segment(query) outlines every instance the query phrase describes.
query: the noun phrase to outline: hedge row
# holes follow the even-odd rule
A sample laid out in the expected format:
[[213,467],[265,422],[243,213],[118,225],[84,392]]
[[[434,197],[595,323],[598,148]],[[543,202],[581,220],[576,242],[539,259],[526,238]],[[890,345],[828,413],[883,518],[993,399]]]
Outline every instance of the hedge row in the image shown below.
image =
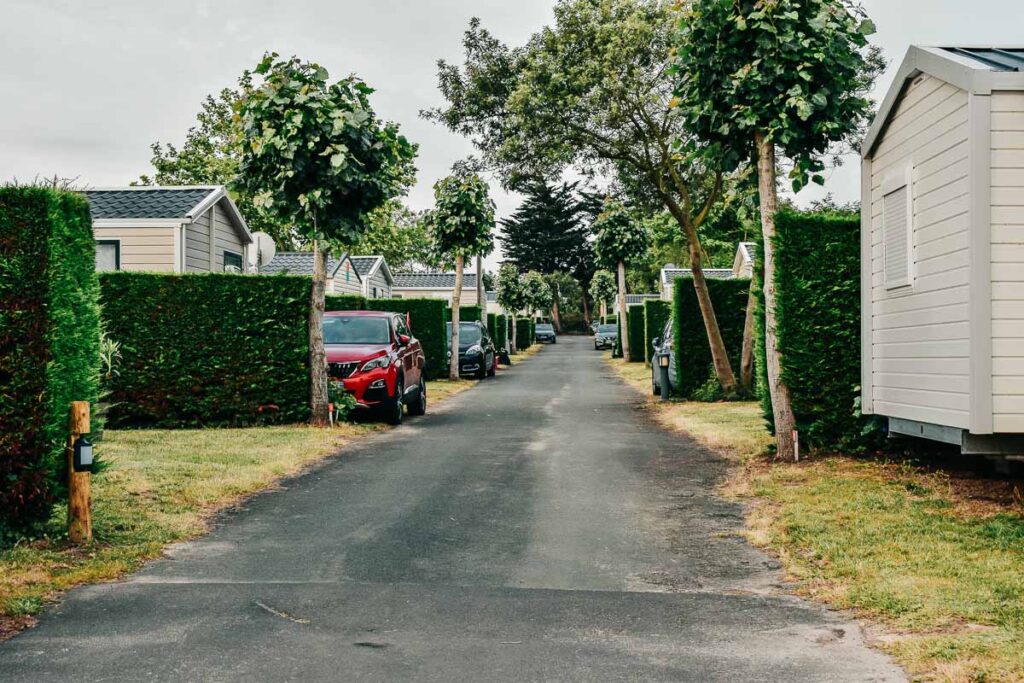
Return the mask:
[[644,308],[642,304],[634,304],[628,306],[626,315],[627,323],[627,331],[630,349],[630,353],[629,362],[645,362],[645,347]]
[[95,246],[88,203],[80,195],[36,188],[8,187],[0,190],[0,346],[0,539],[22,534],[49,517],[52,504],[65,496],[67,471],[65,452],[70,401],[96,401],[98,391],[100,326],[97,302],[98,290],[95,268]]
[[[673,314],[674,352],[676,356],[677,392],[684,397],[689,398],[715,376],[707,334],[699,306],[692,278],[676,278],[674,285],[674,297]],[[707,279],[706,283],[726,349],[735,372],[739,370],[747,302],[751,281],[746,279],[726,280]]]
[[460,307],[460,322],[483,322],[483,313],[481,307],[478,305],[464,305]]
[[[860,223],[858,214],[828,212],[808,214],[785,209],[777,215],[774,244],[776,263],[776,289],[778,298],[777,337],[783,362],[782,377],[789,388],[802,446],[812,450],[830,449],[847,450],[878,446],[880,431],[872,429],[872,419],[861,415],[857,407],[860,379]],[[764,362],[764,318],[762,305],[757,317],[758,335],[758,369],[764,413],[771,428],[772,413]]]
[[516,318],[516,339],[517,349],[521,351],[530,347],[533,343],[532,331],[534,327],[532,319],[524,318]]
[[496,348],[500,351],[505,348],[507,340],[507,334],[508,322],[506,316],[502,314],[488,313],[488,329]]
[[227,274],[197,274],[171,275],[147,273],[115,272],[100,274],[102,314],[109,336],[121,344],[120,372],[113,378],[109,422],[115,426],[178,427],[233,426],[263,423],[304,421],[309,417],[308,320],[310,278],[281,276],[256,278]]
[[647,299],[644,303],[644,359],[646,364],[651,364],[653,360],[653,340],[662,336],[665,325],[671,315],[672,307],[669,301]]
[[428,298],[368,299],[353,295],[328,295],[326,310],[332,311],[351,310],[377,310],[408,314],[412,332],[420,342],[424,351],[427,377],[431,379],[447,376],[447,364],[446,325],[449,313],[445,300]]

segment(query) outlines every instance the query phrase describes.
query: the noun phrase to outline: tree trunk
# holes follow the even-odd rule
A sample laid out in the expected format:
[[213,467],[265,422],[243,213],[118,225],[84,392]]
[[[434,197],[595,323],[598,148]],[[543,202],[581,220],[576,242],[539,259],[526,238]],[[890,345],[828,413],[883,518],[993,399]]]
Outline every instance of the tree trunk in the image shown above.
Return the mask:
[[628,333],[626,317],[626,290],[625,265],[623,261],[619,261],[617,269],[618,273],[619,331],[619,344],[623,354],[623,359],[628,361],[630,357],[629,337]]
[[674,200],[667,195],[663,197],[671,213],[686,234],[694,287],[709,343],[714,369],[721,388],[726,396],[735,395],[737,388],[737,383],[720,330],[702,267],[702,257],[700,243],[696,228]]
[[562,330],[561,328],[560,319],[558,299],[554,297],[551,310],[552,321],[557,333],[561,334]]
[[754,316],[756,301],[755,281],[752,279],[748,296],[744,327],[740,368],[740,385],[746,393],[752,392],[753,384],[754,340]]
[[767,377],[772,406],[777,443],[777,454],[779,458],[792,459],[796,456],[795,434],[795,419],[788,387],[782,380],[782,359],[778,348],[776,318],[775,266],[773,241],[775,233],[775,218],[777,210],[776,179],[776,161],[774,141],[765,139],[763,133],[757,132],[755,140],[758,153],[758,175],[763,241],[763,265],[764,277],[762,286],[765,303],[765,340]]
[[477,301],[481,311],[482,322],[486,325],[487,321],[487,304],[486,295],[483,278],[483,256],[478,254],[476,258],[477,296]]
[[586,289],[584,289],[582,295],[582,305],[583,317],[585,325],[589,327],[592,321],[590,309]]
[[311,425],[321,427],[329,425],[327,362],[323,331],[323,319],[325,307],[326,279],[326,253],[321,250],[319,241],[313,240],[313,268],[309,322],[310,393]]
[[513,311],[510,315],[511,321],[511,327],[509,331],[508,337],[511,353],[514,354],[518,353],[516,329],[517,331],[517,322],[516,315]]
[[607,315],[607,302],[602,300],[600,303],[600,314],[601,320],[599,321],[603,324],[605,319]]
[[455,381],[459,379],[459,329],[464,257],[460,255],[456,255],[456,264],[455,283],[451,311],[451,320],[452,330],[450,342],[451,355],[449,369],[449,379]]

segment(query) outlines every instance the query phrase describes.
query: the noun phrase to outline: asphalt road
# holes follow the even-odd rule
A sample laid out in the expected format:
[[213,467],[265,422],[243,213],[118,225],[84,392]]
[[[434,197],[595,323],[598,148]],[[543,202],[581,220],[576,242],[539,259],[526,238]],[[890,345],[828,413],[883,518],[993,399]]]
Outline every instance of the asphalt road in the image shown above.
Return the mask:
[[364,440],[330,463],[252,500],[200,541],[180,546],[125,582],[77,589],[40,619],[39,626],[0,645],[0,681],[896,681],[905,678],[885,657],[864,645],[857,624],[786,594],[777,565],[734,535],[742,525],[741,508],[714,495],[713,488],[725,471],[721,459],[685,440],[647,424],[638,396],[612,376],[586,339],[565,338],[536,357],[392,431]]

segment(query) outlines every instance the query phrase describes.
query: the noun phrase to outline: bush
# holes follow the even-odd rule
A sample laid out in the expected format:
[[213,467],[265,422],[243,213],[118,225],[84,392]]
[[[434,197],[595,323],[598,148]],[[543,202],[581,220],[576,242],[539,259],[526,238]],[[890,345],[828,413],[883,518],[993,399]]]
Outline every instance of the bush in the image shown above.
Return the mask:
[[645,362],[644,309],[643,304],[634,304],[627,307],[627,331],[630,348],[630,353],[629,362]]
[[[778,304],[777,333],[779,348],[783,360],[782,379],[789,387],[801,442],[808,450],[865,448],[878,445],[880,432],[871,429],[873,419],[862,416],[857,408],[860,380],[860,223],[858,214],[830,212],[810,213],[785,210],[778,213],[774,240]],[[758,362],[763,406],[770,426],[772,414],[764,362]],[[764,318],[763,303],[757,319],[759,360],[764,360]]]
[[671,302],[660,300],[645,300],[644,305],[644,361],[650,365],[653,361],[653,350],[652,341],[663,334],[665,324],[671,315]]
[[518,350],[523,350],[532,345],[531,334],[531,327],[532,321],[527,318],[516,318],[516,338]]
[[488,328],[495,345],[499,352],[505,348],[507,340],[507,327],[508,325],[506,316],[502,314],[488,313]]
[[481,307],[478,305],[464,305],[460,307],[460,322],[482,322],[483,320]]
[[529,321],[529,342],[532,347],[536,342],[536,320],[531,318]]
[[[677,391],[686,398],[696,398],[695,392],[706,384],[708,377],[715,377],[707,334],[697,299],[692,278],[676,278],[674,285],[673,319],[674,323],[674,352],[676,356]],[[734,371],[738,373],[742,349],[742,342],[747,303],[751,281],[746,279],[724,280],[707,279],[706,283],[726,349]]]
[[366,299],[360,295],[348,294],[344,294],[336,295],[330,294],[325,296],[325,311],[339,311],[364,310],[367,308]]
[[96,402],[100,367],[99,347],[100,333],[95,265],[95,246],[88,203],[81,195],[31,187],[0,188],[0,333],[0,538],[26,533],[49,517],[53,503],[65,497],[67,472],[65,450],[70,402],[80,400]]
[[369,299],[366,303],[368,309],[408,314],[412,332],[420,342],[424,352],[426,364],[426,375],[428,379],[447,377],[448,371],[447,342],[446,344],[448,306],[443,299],[417,298],[399,298],[395,299]]
[[308,322],[310,278],[285,276],[251,277],[227,274],[195,274],[177,275],[121,272],[100,274],[104,324],[110,337],[121,344],[121,373],[113,379],[109,422],[114,426],[179,427],[226,426],[305,421],[309,415]]

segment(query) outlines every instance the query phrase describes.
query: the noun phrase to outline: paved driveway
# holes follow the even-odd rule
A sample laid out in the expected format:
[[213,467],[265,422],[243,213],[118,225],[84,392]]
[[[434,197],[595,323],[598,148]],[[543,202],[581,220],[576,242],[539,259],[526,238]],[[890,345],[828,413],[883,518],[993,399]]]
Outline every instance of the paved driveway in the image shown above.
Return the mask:
[[200,541],[186,544],[125,582],[79,589],[42,617],[38,627],[0,645],[0,681],[898,681],[904,677],[884,656],[864,646],[855,623],[785,594],[776,563],[734,536],[742,524],[741,508],[712,494],[725,468],[718,456],[647,424],[637,396],[611,376],[587,339],[563,338],[536,357],[398,429],[367,439],[322,468],[286,483],[285,489],[259,496]]

